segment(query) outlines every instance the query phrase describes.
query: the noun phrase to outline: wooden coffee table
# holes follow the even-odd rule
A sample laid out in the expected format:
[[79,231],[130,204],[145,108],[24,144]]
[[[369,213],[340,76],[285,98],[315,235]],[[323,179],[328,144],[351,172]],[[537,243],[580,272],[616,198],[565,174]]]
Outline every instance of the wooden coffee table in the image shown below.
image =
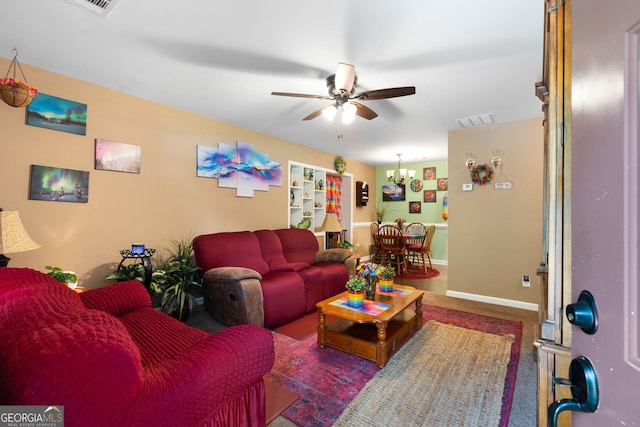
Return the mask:
[[[320,302],[316,305],[319,316],[318,337],[318,346],[322,348],[329,346],[363,358],[375,362],[379,368],[383,368],[389,359],[416,331],[422,327],[422,304],[423,292],[412,287],[394,284],[394,289],[402,290],[403,294],[397,292],[391,294],[376,292],[375,302],[390,306],[379,313],[367,313],[346,307],[342,304],[335,304],[347,296],[347,291]],[[327,324],[326,319],[327,314],[338,318]],[[415,311],[407,308],[415,302]]]

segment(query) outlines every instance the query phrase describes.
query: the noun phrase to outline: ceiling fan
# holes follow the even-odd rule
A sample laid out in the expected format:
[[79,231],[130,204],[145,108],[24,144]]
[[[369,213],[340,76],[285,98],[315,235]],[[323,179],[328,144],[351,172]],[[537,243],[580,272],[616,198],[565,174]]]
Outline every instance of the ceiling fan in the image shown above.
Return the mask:
[[315,118],[322,114],[331,120],[338,110],[342,110],[342,116],[343,122],[348,122],[353,120],[356,115],[368,120],[373,119],[379,115],[367,106],[355,101],[377,100],[411,95],[415,94],[415,87],[411,86],[373,90],[357,93],[355,91],[357,84],[357,77],[355,73],[355,66],[341,62],[338,65],[336,73],[326,78],[326,82],[329,95],[318,95],[280,92],[272,92],[271,95],[332,100],[332,103],[313,112],[302,119],[305,120],[310,120]]

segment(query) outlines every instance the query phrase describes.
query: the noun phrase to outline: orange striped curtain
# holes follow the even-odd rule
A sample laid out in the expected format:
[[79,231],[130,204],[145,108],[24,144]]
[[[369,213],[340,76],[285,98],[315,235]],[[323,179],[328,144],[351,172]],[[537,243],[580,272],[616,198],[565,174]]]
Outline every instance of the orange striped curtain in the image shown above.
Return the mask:
[[341,215],[342,177],[340,176],[328,175],[326,181],[326,213],[335,213],[340,221]]

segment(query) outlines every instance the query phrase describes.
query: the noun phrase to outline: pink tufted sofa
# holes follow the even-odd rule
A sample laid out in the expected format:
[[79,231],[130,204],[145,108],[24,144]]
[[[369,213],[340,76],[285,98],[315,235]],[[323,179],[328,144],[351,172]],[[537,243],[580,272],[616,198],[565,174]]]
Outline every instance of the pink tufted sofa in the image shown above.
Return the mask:
[[203,283],[205,291],[205,302],[212,316],[224,324],[231,325],[250,323],[271,328],[287,323],[315,310],[316,303],[345,290],[345,284],[350,274],[355,274],[357,256],[345,249],[320,250],[317,238],[311,231],[302,229],[266,230],[216,233],[197,236],[193,242],[196,261],[203,272]]
[[138,281],[128,281],[78,294],[45,274],[30,269],[0,268],[0,376],[0,403],[4,405],[58,405],[64,407],[65,426],[262,426],[266,423],[263,375],[270,370],[274,362],[274,349],[271,333],[252,324],[229,328],[213,335],[188,326],[152,308],[148,293]]

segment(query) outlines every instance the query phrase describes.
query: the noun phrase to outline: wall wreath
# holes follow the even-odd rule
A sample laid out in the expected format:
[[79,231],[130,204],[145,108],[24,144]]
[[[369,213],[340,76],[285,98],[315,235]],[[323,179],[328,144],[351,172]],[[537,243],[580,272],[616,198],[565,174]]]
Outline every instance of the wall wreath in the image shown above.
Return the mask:
[[487,164],[483,164],[474,166],[470,170],[470,174],[472,182],[479,185],[485,185],[489,183],[493,180],[494,176],[494,171],[492,167]]

